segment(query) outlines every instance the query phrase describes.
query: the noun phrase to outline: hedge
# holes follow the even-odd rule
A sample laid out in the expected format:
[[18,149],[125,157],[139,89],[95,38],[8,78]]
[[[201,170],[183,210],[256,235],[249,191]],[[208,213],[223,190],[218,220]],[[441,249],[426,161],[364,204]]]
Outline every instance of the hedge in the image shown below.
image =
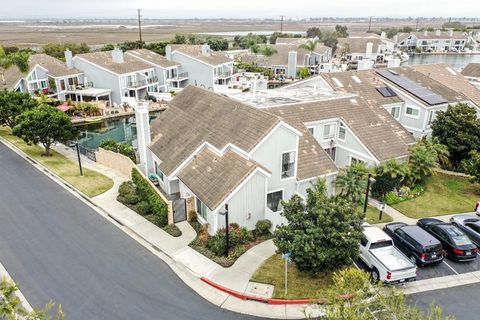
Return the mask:
[[162,227],[168,225],[168,206],[158,193],[136,168],[132,168],[132,180],[137,188],[138,193],[141,198],[147,201],[151,208],[151,212],[155,215],[155,219],[158,224]]

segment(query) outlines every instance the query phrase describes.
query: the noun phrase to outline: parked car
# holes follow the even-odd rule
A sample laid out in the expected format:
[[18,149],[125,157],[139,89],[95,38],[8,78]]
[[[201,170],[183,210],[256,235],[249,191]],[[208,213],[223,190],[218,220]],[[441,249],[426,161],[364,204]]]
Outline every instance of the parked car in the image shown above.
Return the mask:
[[384,226],[383,230],[392,238],[395,245],[398,248],[408,257],[412,263],[423,266],[428,264],[439,263],[443,260],[443,249],[440,241],[418,226],[410,225],[400,222],[393,222]]
[[416,275],[417,267],[402,253],[398,249],[394,247],[392,239],[384,232],[379,228],[364,224],[363,236],[360,245],[360,258],[370,269],[372,273],[372,280],[376,282],[381,281],[388,284],[401,283],[416,280]]
[[453,260],[460,261],[471,261],[476,259],[478,249],[471,241],[464,232],[454,225],[446,223],[434,218],[425,218],[418,220],[417,225],[431,234],[440,241],[448,257]]
[[462,230],[470,239],[477,247],[480,247],[480,218],[473,215],[468,215],[463,214],[454,216],[450,219],[450,223]]

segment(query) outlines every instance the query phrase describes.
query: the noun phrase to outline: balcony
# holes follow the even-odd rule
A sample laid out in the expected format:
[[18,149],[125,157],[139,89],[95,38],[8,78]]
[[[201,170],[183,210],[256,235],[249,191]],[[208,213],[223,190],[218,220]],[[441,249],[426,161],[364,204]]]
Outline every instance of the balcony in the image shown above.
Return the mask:
[[156,77],[150,77],[152,78],[147,78],[143,80],[133,81],[131,81],[127,82],[127,88],[131,89],[135,89],[145,87],[151,84],[158,83],[158,78]]
[[174,76],[167,79],[167,80],[174,81],[178,82],[183,81],[188,79],[188,72],[183,72],[185,73],[182,73],[175,75]]
[[93,82],[87,82],[86,83],[82,83],[71,85],[67,85],[65,90],[73,92],[74,91],[83,90],[91,88],[93,88]]
[[215,77],[220,79],[224,79],[228,78],[232,76],[232,71],[223,71],[221,72],[215,73],[214,75]]

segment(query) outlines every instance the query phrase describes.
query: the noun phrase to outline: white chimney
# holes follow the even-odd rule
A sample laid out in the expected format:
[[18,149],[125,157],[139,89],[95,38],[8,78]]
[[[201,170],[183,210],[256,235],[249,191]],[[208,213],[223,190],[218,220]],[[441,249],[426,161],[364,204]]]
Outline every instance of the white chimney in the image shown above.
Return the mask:
[[436,36],[440,36],[441,34],[441,30],[439,29],[437,29],[435,33]]
[[203,44],[201,47],[201,51],[202,55],[206,56],[210,56],[210,48],[208,44]]
[[398,35],[395,35],[393,38],[393,42],[396,43],[398,43]]
[[428,30],[424,30],[424,36],[428,36]]
[[297,51],[290,51],[288,54],[288,60],[287,65],[288,67],[287,74],[286,76],[290,78],[294,78],[298,75],[296,74],[297,70]]
[[148,148],[148,147],[151,142],[151,137],[149,119],[149,102],[137,102],[135,109],[135,113],[137,136],[138,150],[140,158],[140,162],[139,167],[146,176],[148,176],[148,173],[154,171],[152,157]]
[[71,51],[67,48],[65,52],[64,53],[65,58],[67,67],[69,68],[73,68],[73,59],[72,61],[73,56],[72,51]]
[[169,45],[168,44],[165,48],[165,56],[167,60],[171,60],[171,46]]
[[381,32],[381,39],[385,39],[386,37],[386,33],[385,32]]
[[373,48],[373,44],[372,42],[368,42],[366,45],[366,56],[369,60],[370,59],[372,58]]
[[111,53],[112,53],[112,60],[116,63],[124,63],[124,58],[123,51],[116,47]]
[[448,32],[449,36],[452,37],[454,32],[454,30],[453,29],[449,29]]

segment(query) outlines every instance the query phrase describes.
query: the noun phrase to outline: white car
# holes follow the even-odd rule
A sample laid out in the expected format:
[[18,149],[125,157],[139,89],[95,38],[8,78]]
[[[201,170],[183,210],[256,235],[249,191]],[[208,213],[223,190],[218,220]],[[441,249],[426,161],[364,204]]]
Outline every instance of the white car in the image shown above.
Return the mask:
[[416,280],[417,272],[417,268],[404,254],[394,247],[392,239],[383,231],[379,228],[364,224],[363,236],[360,245],[360,258],[370,269],[372,273],[372,278],[374,282],[381,281],[387,284],[403,283]]

